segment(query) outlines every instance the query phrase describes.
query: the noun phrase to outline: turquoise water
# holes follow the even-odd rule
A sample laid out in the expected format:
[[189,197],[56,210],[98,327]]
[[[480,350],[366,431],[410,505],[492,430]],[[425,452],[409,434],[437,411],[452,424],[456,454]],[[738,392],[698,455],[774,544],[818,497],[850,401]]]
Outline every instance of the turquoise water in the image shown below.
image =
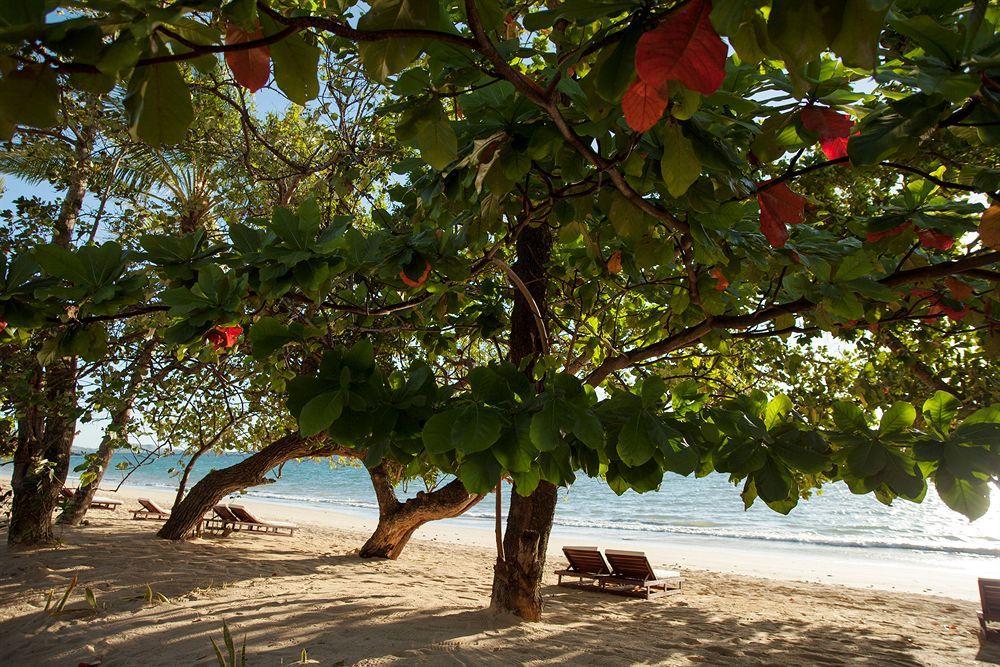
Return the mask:
[[[925,552],[939,552],[980,556],[1000,556],[1000,494],[994,494],[994,506],[987,515],[972,523],[946,507],[931,490],[921,505],[900,501],[888,508],[869,496],[853,496],[842,483],[828,486],[823,493],[801,504],[785,517],[759,504],[744,512],[738,489],[719,474],[696,480],[668,474],[659,492],[638,495],[630,491],[618,498],[601,481],[581,478],[569,489],[561,489],[556,525],[618,533],[624,539],[650,540],[670,534],[845,547],[877,547]],[[285,464],[278,482],[249,490],[247,495],[264,500],[373,515],[377,507],[367,472],[358,467],[332,467],[328,461],[307,460]],[[177,488],[171,469],[180,467],[177,455],[154,459],[132,471],[124,484],[165,490]],[[240,461],[244,454],[205,455],[196,465],[191,484],[213,468],[222,468]],[[488,498],[458,520],[486,524],[493,519],[493,504]],[[110,470],[101,487],[110,490],[122,483],[127,471]],[[423,488],[418,482],[400,491],[411,494]],[[118,455],[113,463],[136,460],[134,455]],[[74,457],[74,467],[83,457]]]

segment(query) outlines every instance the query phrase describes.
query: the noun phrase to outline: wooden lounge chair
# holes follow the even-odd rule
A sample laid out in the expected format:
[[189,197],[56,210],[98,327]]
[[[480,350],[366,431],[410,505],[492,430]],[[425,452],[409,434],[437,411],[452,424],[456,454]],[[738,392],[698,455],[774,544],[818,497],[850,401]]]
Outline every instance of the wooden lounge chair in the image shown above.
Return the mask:
[[220,530],[226,533],[234,531],[238,531],[244,528],[252,529],[253,528],[240,520],[232,511],[228,505],[222,504],[218,504],[213,507],[214,517],[207,518],[203,521],[205,529],[212,530]]
[[998,631],[989,627],[990,622],[1000,622],[1000,579],[979,578],[978,582],[979,586],[982,607],[982,611],[978,613],[978,617],[984,638],[990,639],[997,637]]
[[253,531],[268,532],[272,532],[276,534],[280,534],[286,531],[289,536],[294,535],[294,531],[299,527],[296,524],[289,522],[266,520],[259,519],[243,506],[239,505],[230,504],[229,508],[236,518],[246,526],[250,526],[249,530]]
[[[123,503],[122,501],[98,496],[94,496],[91,501],[90,506],[91,509],[98,509],[114,511]],[[73,498],[75,492],[67,487],[63,487],[60,491],[62,497],[68,500]]]
[[643,552],[614,550],[608,549],[605,554],[612,571],[610,576],[601,578],[600,583],[601,587],[611,592],[640,597],[647,599],[680,592],[682,583],[680,572],[654,569]]
[[140,520],[150,519],[155,520],[165,520],[169,518],[170,514],[169,510],[164,509],[152,500],[145,498],[139,498],[138,501],[143,508],[133,511],[133,519]]
[[[611,570],[602,553],[596,546],[564,546],[563,551],[570,567],[555,572],[558,576],[558,586],[568,586],[593,588],[595,583],[611,574]],[[563,576],[578,578],[576,582],[563,582]],[[588,580],[590,582],[585,585],[584,580]]]

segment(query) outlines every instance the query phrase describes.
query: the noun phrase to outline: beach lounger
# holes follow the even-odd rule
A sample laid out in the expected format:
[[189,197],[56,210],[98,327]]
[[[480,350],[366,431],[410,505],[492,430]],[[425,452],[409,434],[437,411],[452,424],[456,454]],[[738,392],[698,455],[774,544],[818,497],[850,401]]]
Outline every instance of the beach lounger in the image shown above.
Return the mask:
[[989,627],[989,623],[994,622],[1000,622],[1000,579],[993,579],[979,578],[978,582],[980,592],[982,611],[978,613],[978,617],[982,630],[984,638],[996,638],[998,631]]
[[143,508],[133,511],[133,519],[140,520],[150,519],[155,520],[164,520],[168,519],[170,515],[170,511],[163,508],[150,499],[144,498],[139,498],[138,501]]
[[682,581],[679,571],[654,569],[643,552],[614,550],[608,549],[604,551],[612,572],[610,576],[601,578],[600,583],[601,587],[611,592],[642,597],[647,599],[680,592]]
[[[555,572],[558,577],[558,585],[562,586],[585,587],[591,588],[603,578],[611,575],[611,570],[602,553],[596,546],[567,546],[562,548],[564,555],[569,563],[569,567]],[[563,582],[563,576],[578,578],[576,582]],[[583,580],[590,580],[586,585]]]
[[214,517],[204,519],[204,527],[209,530],[238,531],[244,528],[252,529],[252,526],[243,522],[233,513],[228,505],[222,504],[217,504],[213,509]]
[[279,534],[287,531],[288,536],[292,536],[298,527],[296,524],[289,522],[266,520],[259,519],[243,506],[239,505],[230,504],[229,508],[239,521],[245,525],[249,525],[251,530]]
[[[100,509],[114,511],[124,502],[117,500],[96,496],[91,499],[90,508],[95,509]],[[60,491],[62,497],[68,500],[69,499],[73,498],[75,492],[73,490],[63,487]]]

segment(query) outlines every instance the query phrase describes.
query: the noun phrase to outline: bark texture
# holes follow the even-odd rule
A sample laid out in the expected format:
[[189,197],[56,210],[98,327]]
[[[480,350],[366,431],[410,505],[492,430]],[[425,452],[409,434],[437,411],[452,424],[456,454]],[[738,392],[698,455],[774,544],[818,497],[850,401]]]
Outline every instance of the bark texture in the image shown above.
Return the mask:
[[[12,474],[12,487],[14,494],[8,531],[8,545],[26,548],[47,546],[55,543],[52,516],[69,469],[70,453],[75,434],[77,413],[77,358],[69,357],[56,359],[43,368],[33,357],[31,363],[29,386],[25,402],[18,407],[18,434]],[[53,231],[52,242],[66,248],[70,247],[86,193],[96,132],[94,127],[84,123],[77,134],[73,167],[69,176],[69,184]],[[39,349],[43,341],[36,341]]]
[[[491,607],[500,611],[511,612],[526,620],[539,620],[542,610],[541,582],[546,551],[556,505],[556,486],[543,480],[531,495],[523,497],[512,491],[502,555],[496,561],[492,591]],[[551,255],[552,238],[548,226],[524,227],[517,239],[517,259],[512,268],[530,294],[531,301],[519,290],[514,290],[514,304],[511,319],[510,356],[512,362],[524,368],[529,377],[538,357],[548,351],[546,337],[541,329],[549,323],[545,298],[549,279],[546,268]]]
[[359,555],[364,558],[375,557],[394,559],[398,558],[414,532],[421,526],[429,521],[459,516],[484,498],[484,494],[470,494],[460,480],[456,479],[439,489],[419,493],[415,497],[399,503],[393,484],[398,480],[398,471],[391,463],[385,462],[369,471],[379,506],[379,520],[375,531],[361,549]]

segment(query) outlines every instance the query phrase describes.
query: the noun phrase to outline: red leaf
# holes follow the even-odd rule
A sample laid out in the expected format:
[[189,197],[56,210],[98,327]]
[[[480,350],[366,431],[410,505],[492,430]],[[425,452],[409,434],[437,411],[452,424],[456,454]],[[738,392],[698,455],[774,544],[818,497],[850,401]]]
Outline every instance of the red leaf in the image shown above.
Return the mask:
[[804,219],[805,199],[791,190],[784,182],[771,186],[764,184],[758,184],[758,201],[760,208],[760,222],[761,230],[772,246],[778,248],[784,247],[789,236],[786,225],[791,224],[800,224]]
[[954,238],[946,234],[929,229],[918,229],[917,234],[921,246],[926,249],[936,249],[944,251],[949,250],[954,244]]
[[430,263],[425,261],[425,267],[422,273],[418,278],[414,279],[409,276],[405,268],[400,271],[399,275],[404,284],[410,287],[420,287],[425,283],[429,276],[432,267]]
[[909,227],[911,223],[909,220],[897,226],[886,230],[876,231],[869,231],[866,235],[866,241],[869,243],[875,243],[886,238],[898,235],[903,232]]
[[625,118],[629,126],[635,131],[644,132],[655,126],[662,116],[667,104],[667,98],[658,91],[655,87],[638,78],[627,90],[622,100],[622,107]]
[[[270,58],[268,46],[261,46],[253,48],[225,52],[225,59],[237,83],[253,93],[265,86],[268,81],[270,73]],[[238,44],[263,38],[263,34],[259,26],[254,32],[249,32],[231,23],[227,30],[225,41],[227,45]]]
[[4,321],[0,321],[0,333],[1,333],[6,329],[7,325],[8,324]]
[[849,116],[841,114],[830,108],[808,106],[802,110],[800,115],[803,127],[810,132],[818,134],[823,153],[830,160],[847,157],[847,144],[854,122]]
[[972,286],[954,277],[948,277],[944,281],[949,290],[956,300],[963,301],[971,297],[973,290]]
[[611,255],[607,263],[607,268],[610,274],[617,274],[621,272],[622,268],[621,252],[617,249]]
[[727,47],[714,29],[709,19],[712,8],[711,0],[690,0],[681,8],[668,14],[656,28],[643,34],[638,41],[635,60],[637,72],[642,80],[658,87],[669,81],[679,81],[687,88],[709,96],[721,86],[724,79]]
[[716,267],[710,270],[710,275],[715,279],[716,283],[714,287],[719,292],[726,290],[730,283],[720,268]]
[[239,337],[243,331],[243,327],[238,326],[217,326],[207,332],[205,337],[213,346],[218,351],[231,348],[235,345]]

